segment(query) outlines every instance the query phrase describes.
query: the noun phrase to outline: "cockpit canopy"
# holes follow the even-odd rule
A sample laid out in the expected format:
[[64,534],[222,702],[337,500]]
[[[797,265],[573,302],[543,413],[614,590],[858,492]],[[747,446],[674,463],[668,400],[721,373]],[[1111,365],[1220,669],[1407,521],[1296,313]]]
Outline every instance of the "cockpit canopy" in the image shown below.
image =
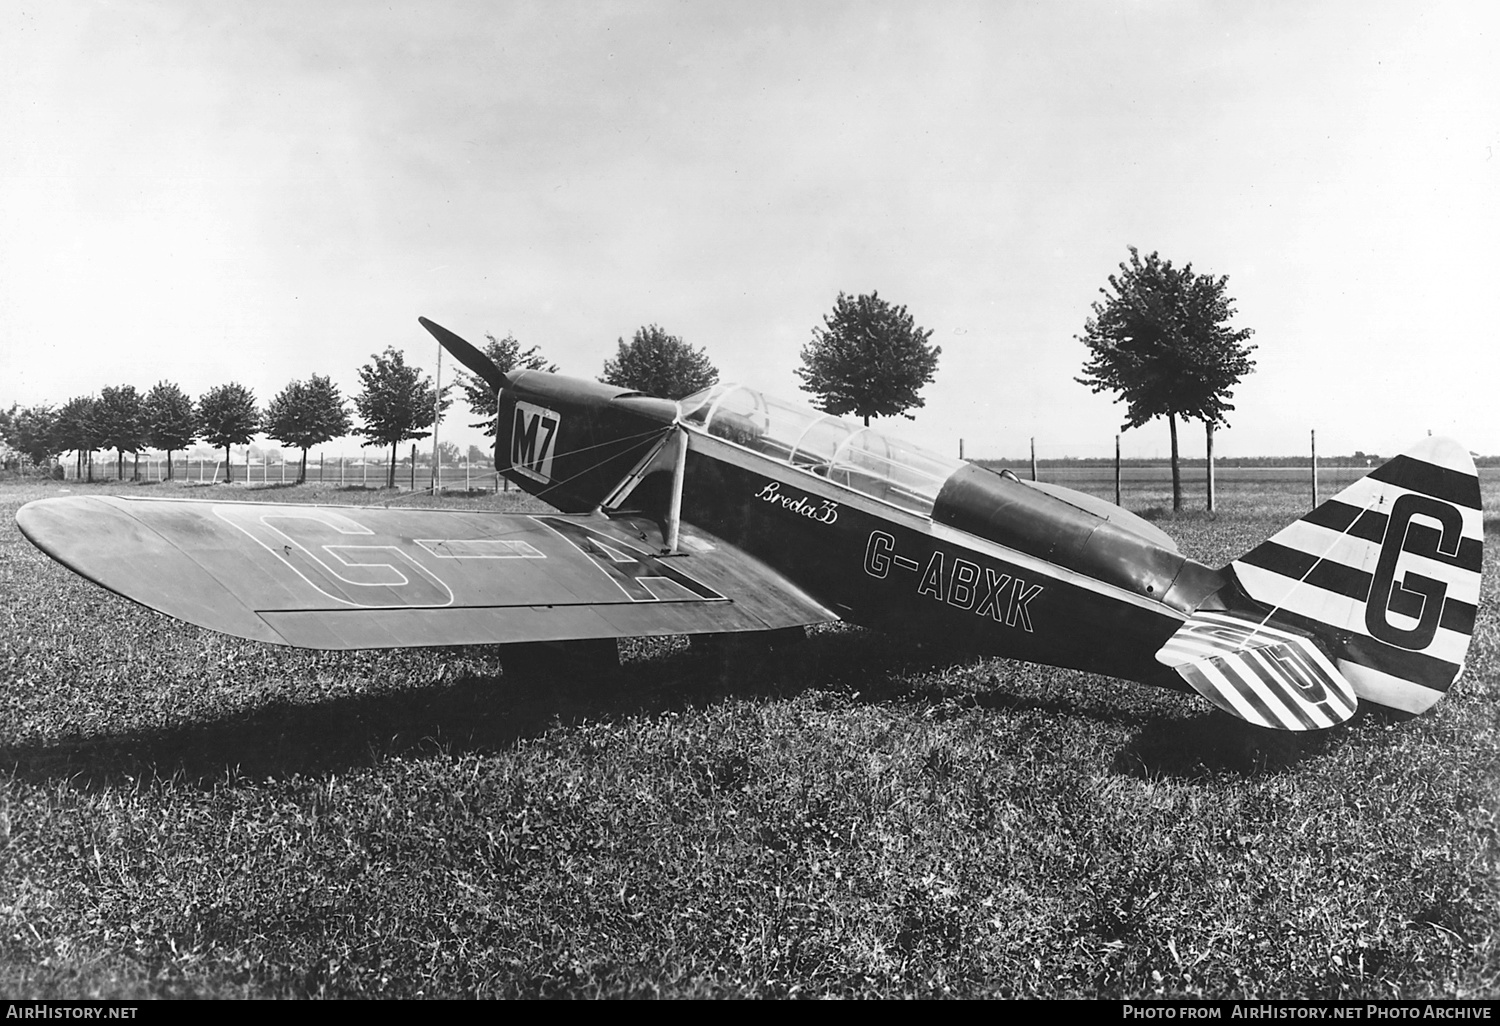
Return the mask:
[[931,516],[936,498],[945,481],[967,463],[901,441],[859,424],[735,384],[718,384],[679,401],[683,423],[781,462],[818,475],[840,485],[923,516]]

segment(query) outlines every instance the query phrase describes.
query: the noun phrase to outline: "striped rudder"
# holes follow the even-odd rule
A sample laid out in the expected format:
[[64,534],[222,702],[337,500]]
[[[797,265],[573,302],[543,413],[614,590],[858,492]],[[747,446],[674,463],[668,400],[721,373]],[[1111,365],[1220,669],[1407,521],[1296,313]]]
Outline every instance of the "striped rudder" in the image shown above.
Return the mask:
[[1483,524],[1478,477],[1468,452],[1452,440],[1427,437],[1231,564],[1241,591],[1269,611],[1273,622],[1313,632],[1327,645],[1336,666],[1361,699],[1405,713],[1421,714],[1444,695],[1462,668],[1474,626],[1480,586]]
[[1193,689],[1227,712],[1260,726],[1296,731],[1324,729],[1351,718],[1358,704],[1352,688],[1310,638],[1239,613],[1200,611],[1191,616],[1156,655],[1158,661],[1173,668]]

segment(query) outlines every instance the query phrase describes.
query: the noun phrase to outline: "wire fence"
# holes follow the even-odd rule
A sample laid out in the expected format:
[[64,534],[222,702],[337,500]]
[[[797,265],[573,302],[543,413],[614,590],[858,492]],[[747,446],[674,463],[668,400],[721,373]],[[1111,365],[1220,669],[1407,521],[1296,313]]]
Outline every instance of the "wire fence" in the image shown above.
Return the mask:
[[[1353,457],[1332,457],[1313,470],[1315,457],[1233,458],[1219,461],[1214,473],[1214,498],[1210,503],[1206,463],[1202,457],[1180,460],[1183,507],[1206,505],[1215,509],[1226,499],[1232,506],[1252,502],[1266,490],[1306,490],[1312,505],[1331,497],[1367,473],[1384,458],[1360,453]],[[1038,443],[1036,458],[969,458],[997,470],[1008,469],[1019,477],[1070,487],[1131,508],[1157,506],[1171,501],[1171,474],[1168,460],[1059,457],[1044,455],[1045,447]],[[400,491],[432,491],[497,492],[514,490],[512,484],[499,474],[489,460],[462,460],[441,463],[435,476],[430,459],[398,458],[393,476],[389,461],[372,450],[355,455],[311,455],[306,463],[306,482],[349,489],[393,487]],[[302,465],[299,452],[234,452],[227,468],[223,459],[190,453],[173,455],[171,475],[180,484],[232,483],[256,486],[294,485]],[[63,458],[50,472],[41,468],[32,472],[104,483],[117,480],[151,484],[168,479],[165,454],[149,452],[118,462],[106,452],[92,462]],[[1481,470],[1482,479],[1500,478],[1500,470],[1485,465]]]
[[[179,483],[234,483],[256,485],[290,485],[296,483],[301,469],[301,458],[281,458],[273,454],[232,459],[226,468],[224,460],[175,455],[171,461],[171,478]],[[384,488],[391,482],[390,463],[383,460],[341,456],[320,456],[307,460],[305,480],[310,483],[357,488]],[[168,479],[168,460],[152,453],[123,463],[108,458],[80,466],[77,460],[60,462],[64,480],[160,482]],[[435,481],[443,490],[488,491],[510,490],[509,482],[499,475],[489,461],[442,463]],[[432,464],[400,459],[396,464],[393,486],[401,490],[430,490],[435,482]]]

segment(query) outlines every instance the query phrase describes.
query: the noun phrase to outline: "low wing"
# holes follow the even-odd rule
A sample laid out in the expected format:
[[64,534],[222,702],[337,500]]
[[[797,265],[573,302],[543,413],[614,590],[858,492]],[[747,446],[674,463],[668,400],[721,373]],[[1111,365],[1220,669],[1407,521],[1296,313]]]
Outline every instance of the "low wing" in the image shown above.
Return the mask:
[[1327,728],[1351,718],[1358,703],[1352,687],[1310,638],[1248,618],[1224,612],[1199,612],[1190,617],[1156,655],[1156,660],[1172,668],[1196,691],[1222,709],[1260,726],[1297,731]]
[[759,561],[705,533],[683,527],[682,555],[662,556],[648,539],[660,536],[655,523],[643,518],[329,506],[74,496],[30,502],[16,514],[21,531],[38,547],[85,578],[151,608],[208,629],[260,641],[324,650],[478,644],[766,630],[834,620],[838,617]]

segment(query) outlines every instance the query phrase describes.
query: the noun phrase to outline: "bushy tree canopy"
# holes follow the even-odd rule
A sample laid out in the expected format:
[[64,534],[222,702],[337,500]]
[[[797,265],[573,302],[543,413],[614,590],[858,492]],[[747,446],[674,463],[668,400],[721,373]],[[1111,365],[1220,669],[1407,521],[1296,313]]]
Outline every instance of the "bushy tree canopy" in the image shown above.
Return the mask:
[[428,437],[435,418],[434,402],[437,388],[419,368],[406,366],[403,353],[389,346],[383,354],[373,354],[371,363],[358,369],[364,390],[353,399],[363,423],[357,431],[372,443],[391,447],[387,486],[394,487],[396,447],[400,442]]
[[622,338],[617,340],[617,352],[614,358],[606,359],[600,380],[606,383],[668,399],[679,399],[714,384],[718,379],[718,372],[703,349],[693,347],[677,336],[671,335],[659,326],[652,324],[638,329],[628,345]]
[[352,426],[351,418],[338,388],[328,376],[313,375],[306,381],[292,381],[269,403],[263,419],[263,430],[270,438],[302,450],[297,483],[305,481],[307,455],[311,447],[348,434]]
[[188,448],[197,436],[199,427],[197,413],[191,398],[175,383],[159,381],[147,394],[143,402],[143,416],[146,444],[165,451],[167,459],[167,479],[173,477],[172,452]]
[[1202,420],[1208,431],[1226,422],[1234,385],[1255,367],[1247,340],[1254,332],[1250,329],[1234,329],[1227,324],[1234,315],[1234,300],[1226,295],[1227,276],[1197,275],[1189,263],[1178,269],[1154,251],[1143,259],[1136,247],[1129,247],[1130,258],[1100,291],[1105,299],[1092,303],[1092,312],[1079,339],[1091,353],[1077,381],[1097,393],[1112,390],[1128,407],[1123,430],[1140,426],[1157,417],[1167,417],[1171,435],[1175,509],[1181,504],[1176,420],[1180,418]]
[[0,422],[4,423],[0,429],[11,446],[26,457],[37,467],[45,464],[59,454],[63,448],[57,432],[57,413],[51,406],[43,405],[21,408],[13,404],[9,410],[0,412]]
[[[535,345],[523,351],[518,341],[511,335],[499,340],[487,332],[483,351],[502,373],[509,374],[517,370],[537,370],[556,373],[557,365],[546,360]],[[479,419],[469,425],[475,428],[482,428],[487,436],[495,436],[498,397],[486,381],[467,373],[461,373],[458,380],[471,411]]]
[[100,445],[117,451],[117,479],[123,479],[123,457],[125,452],[137,453],[145,443],[144,421],[141,397],[133,385],[102,388],[95,413]]
[[814,394],[820,409],[836,415],[854,413],[868,426],[871,417],[906,415],[907,410],[925,406],[919,391],[933,379],[942,348],[928,344],[932,330],[919,328],[904,306],[893,306],[873,292],[852,298],[840,291],[833,311],[824,318],[824,328],[813,328],[813,338],[801,351],[803,366],[796,370],[805,390]]
[[76,453],[80,477],[86,461],[88,467],[89,479],[92,480],[92,452],[99,447],[99,431],[96,418],[97,399],[92,396],[80,396],[70,399],[57,413],[55,443],[61,451],[71,451]]
[[230,481],[230,446],[234,444],[248,444],[259,430],[259,414],[253,392],[238,383],[232,382],[209,390],[199,399],[199,419],[203,440],[213,447],[224,449],[226,481]]

